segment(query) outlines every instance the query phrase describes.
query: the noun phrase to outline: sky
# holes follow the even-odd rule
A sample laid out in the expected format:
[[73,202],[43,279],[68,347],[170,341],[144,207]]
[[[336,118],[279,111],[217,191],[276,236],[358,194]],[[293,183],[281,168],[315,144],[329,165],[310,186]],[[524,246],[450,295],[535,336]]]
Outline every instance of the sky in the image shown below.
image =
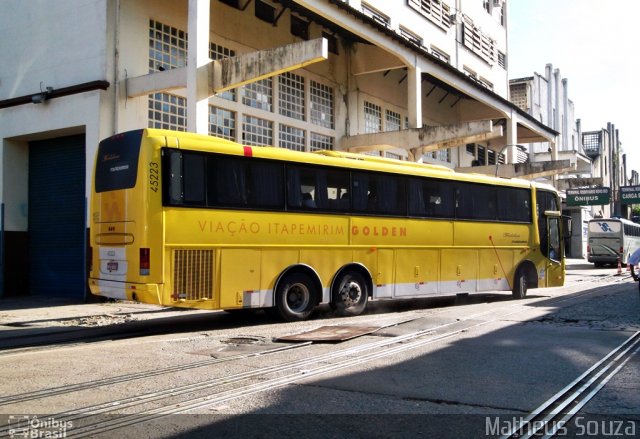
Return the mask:
[[574,104],[575,118],[580,119],[583,131],[594,131],[606,127],[609,121],[618,129],[623,150],[627,155],[627,169],[633,169],[640,172],[640,139],[634,128],[640,128],[640,0],[508,0],[508,72],[511,79],[530,76],[535,72],[544,76],[546,64],[552,64],[568,82],[568,97]]

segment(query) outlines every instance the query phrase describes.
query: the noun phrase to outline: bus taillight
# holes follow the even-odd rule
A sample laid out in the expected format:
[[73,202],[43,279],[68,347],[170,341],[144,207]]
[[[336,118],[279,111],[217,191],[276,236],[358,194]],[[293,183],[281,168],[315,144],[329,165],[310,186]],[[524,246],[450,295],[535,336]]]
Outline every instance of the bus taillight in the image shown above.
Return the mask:
[[590,253],[590,247],[591,246],[587,245],[587,253]]
[[91,273],[93,270],[93,249],[90,245],[88,252],[87,258],[88,260],[89,272]]
[[149,275],[150,273],[150,249],[148,248],[140,248],[140,275]]
[[624,249],[623,247],[620,247],[619,252],[621,255],[623,253]]

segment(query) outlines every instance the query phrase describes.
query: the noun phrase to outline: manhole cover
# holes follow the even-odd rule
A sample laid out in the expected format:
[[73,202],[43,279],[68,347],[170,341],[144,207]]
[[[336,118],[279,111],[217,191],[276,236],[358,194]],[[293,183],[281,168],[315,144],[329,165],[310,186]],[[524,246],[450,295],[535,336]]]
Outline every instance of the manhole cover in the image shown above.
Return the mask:
[[255,344],[264,342],[264,339],[257,337],[234,337],[225,340],[221,340],[220,342],[225,344],[240,345]]

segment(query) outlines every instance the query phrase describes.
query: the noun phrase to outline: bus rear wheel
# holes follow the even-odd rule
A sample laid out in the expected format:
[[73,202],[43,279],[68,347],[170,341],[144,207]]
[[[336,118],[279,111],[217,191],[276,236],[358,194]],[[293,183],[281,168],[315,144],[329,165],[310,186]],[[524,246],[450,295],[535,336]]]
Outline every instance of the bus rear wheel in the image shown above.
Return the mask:
[[525,299],[527,292],[527,277],[526,272],[523,268],[519,268],[516,272],[514,279],[512,294],[515,299]]
[[332,306],[338,315],[343,316],[355,316],[361,314],[365,309],[368,299],[368,286],[363,276],[359,273],[355,271],[348,271],[340,277],[333,294]]
[[292,273],[284,277],[279,284],[275,294],[275,308],[279,317],[286,321],[301,321],[307,319],[311,314],[315,305],[317,296],[317,288],[312,278],[306,274],[302,273]]

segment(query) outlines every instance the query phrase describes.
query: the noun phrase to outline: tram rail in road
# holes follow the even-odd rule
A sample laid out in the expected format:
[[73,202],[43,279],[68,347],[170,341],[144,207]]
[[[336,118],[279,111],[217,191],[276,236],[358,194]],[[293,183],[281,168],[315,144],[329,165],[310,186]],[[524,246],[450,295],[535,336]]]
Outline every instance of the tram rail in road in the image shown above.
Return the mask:
[[500,438],[507,439],[515,438],[526,439],[534,437],[550,438],[560,431],[576,413],[596,395],[606,384],[640,349],[640,330],[626,340],[580,376],[536,409],[529,415],[518,422],[509,433]]
[[[525,312],[530,304],[544,299],[550,305],[576,299],[595,292],[602,292],[600,287],[585,292],[551,299],[547,297],[524,301],[509,302],[504,305],[471,315],[457,321],[414,332],[304,358],[250,371],[134,396],[57,414],[51,416],[60,421],[73,421],[74,429],[67,432],[67,437],[85,437],[141,423],[174,414],[187,412],[280,387],[315,376],[319,376],[404,352],[454,337],[471,329],[478,328],[511,316]],[[14,395],[4,399],[5,406],[15,402],[28,400],[28,397],[40,398],[89,389],[91,384],[78,387],[70,386],[51,389],[49,394],[34,392],[30,395]],[[115,410],[129,409],[154,402],[155,407],[134,413],[98,420],[95,415],[111,413]],[[177,370],[200,367],[194,363],[171,368]],[[109,385],[109,380],[94,383],[95,387]],[[195,392],[211,392],[204,396],[192,398]],[[136,379],[154,376],[141,373]],[[259,378],[258,383],[246,383]],[[185,396],[190,397],[185,400],[176,400]],[[0,434],[6,433],[5,429],[0,429]],[[228,390],[229,385],[235,386]],[[539,413],[544,413],[545,407]]]

